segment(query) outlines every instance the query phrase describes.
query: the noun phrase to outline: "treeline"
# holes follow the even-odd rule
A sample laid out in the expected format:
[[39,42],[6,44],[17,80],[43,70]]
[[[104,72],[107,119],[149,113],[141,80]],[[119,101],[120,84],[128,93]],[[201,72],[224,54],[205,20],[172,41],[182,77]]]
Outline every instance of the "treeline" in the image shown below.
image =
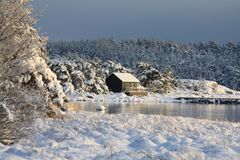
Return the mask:
[[224,44],[219,44],[213,41],[198,43],[191,43],[185,44],[172,41],[165,41],[144,39],[128,40],[118,41],[111,39],[99,39],[97,40],[64,41],[54,41],[48,43],[48,47],[50,55],[53,59],[57,55],[65,56],[76,55],[84,58],[88,58],[92,59],[97,58],[103,60],[113,60],[120,63],[126,67],[135,68],[138,62],[145,62],[150,64],[161,71],[170,70],[179,78],[188,79],[204,79],[217,81],[219,83],[227,86],[231,88],[240,90],[240,43],[236,44],[231,42]]

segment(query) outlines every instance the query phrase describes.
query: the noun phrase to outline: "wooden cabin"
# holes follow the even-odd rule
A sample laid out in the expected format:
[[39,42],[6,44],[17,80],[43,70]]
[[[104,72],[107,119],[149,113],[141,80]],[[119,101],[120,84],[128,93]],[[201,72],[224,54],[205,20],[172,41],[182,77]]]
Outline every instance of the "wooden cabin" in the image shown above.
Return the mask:
[[147,96],[148,94],[145,90],[145,88],[140,85],[140,81],[131,74],[129,73],[112,73],[108,78],[107,76],[106,83],[109,89],[109,91],[115,92],[116,93],[123,92],[128,95],[131,96],[135,95],[138,96]]

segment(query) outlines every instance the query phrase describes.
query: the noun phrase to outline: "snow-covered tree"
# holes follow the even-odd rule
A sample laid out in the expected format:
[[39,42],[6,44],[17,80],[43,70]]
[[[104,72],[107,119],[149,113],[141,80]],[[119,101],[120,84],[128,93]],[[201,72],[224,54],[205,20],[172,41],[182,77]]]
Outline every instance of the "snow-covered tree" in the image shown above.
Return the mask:
[[50,55],[57,55],[55,54],[65,55],[74,53],[80,57],[93,59],[92,58],[96,57],[102,60],[113,60],[121,64],[126,67],[133,68],[137,65],[138,62],[144,62],[148,63],[161,72],[163,72],[167,69],[170,69],[173,74],[179,78],[188,79],[204,79],[217,81],[220,84],[225,85],[231,88],[240,90],[240,43],[237,44],[230,42],[224,45],[213,42],[215,41],[195,43],[184,44],[172,41],[166,41],[142,39],[128,40],[117,41],[112,39],[100,39],[98,40],[83,40],[71,42],[49,42],[48,48],[50,51]]
[[[46,38],[40,37],[37,31],[32,27],[35,22],[35,20],[32,15],[32,10],[29,0],[0,0],[0,108],[5,110],[8,115],[12,112],[14,112],[15,121],[18,119],[23,119],[38,116],[40,114],[53,113],[49,106],[54,103],[60,106],[62,105],[64,96],[60,85],[57,81],[56,75],[51,71],[46,62],[47,58],[45,46],[46,44]],[[2,139],[2,136],[7,136],[3,133],[5,132],[9,133],[9,128],[15,128],[10,126],[17,124],[8,122],[9,116],[5,122],[1,122],[1,127],[0,134],[0,141],[8,143],[8,139]],[[9,135],[10,139],[15,136]],[[38,112],[38,114],[34,113]]]

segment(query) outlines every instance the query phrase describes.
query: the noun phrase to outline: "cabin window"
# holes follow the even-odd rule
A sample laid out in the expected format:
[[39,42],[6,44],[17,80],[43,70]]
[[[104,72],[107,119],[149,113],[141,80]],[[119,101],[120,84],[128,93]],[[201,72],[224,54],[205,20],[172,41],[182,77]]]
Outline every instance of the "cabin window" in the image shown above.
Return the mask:
[[125,90],[127,88],[136,88],[140,85],[138,83],[130,82],[124,82],[126,83],[122,83],[123,89]]
[[123,88],[124,90],[129,87],[129,83],[123,83]]
[[131,83],[131,88],[134,87],[134,83]]

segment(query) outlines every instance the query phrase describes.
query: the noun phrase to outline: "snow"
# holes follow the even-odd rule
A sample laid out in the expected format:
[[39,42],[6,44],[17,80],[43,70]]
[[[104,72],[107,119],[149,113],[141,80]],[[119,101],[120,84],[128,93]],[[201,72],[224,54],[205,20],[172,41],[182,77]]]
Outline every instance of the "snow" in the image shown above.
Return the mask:
[[220,85],[213,81],[201,80],[183,79],[179,79],[179,86],[170,93],[168,94],[149,93],[149,95],[144,97],[133,96],[131,97],[128,96],[123,93],[113,93],[111,92],[107,94],[99,94],[99,95],[92,93],[87,92],[83,93],[74,92],[76,93],[67,96],[70,101],[91,101],[95,102],[116,103],[134,102],[141,103],[182,103],[186,102],[183,100],[181,101],[175,99],[179,97],[203,98],[201,97],[210,98],[227,98],[240,99],[240,91],[238,91],[232,90],[224,86]]
[[90,93],[83,93],[79,94],[77,93],[69,96],[69,100],[74,102],[79,101],[90,101],[95,102],[114,103],[126,103],[130,102],[143,103],[170,103],[174,102],[178,103],[180,102],[174,99],[176,97],[173,97],[170,95],[155,94],[151,94],[148,96],[143,97],[133,96],[127,96],[126,94],[122,93],[116,93],[102,94],[98,95]]
[[240,95],[239,93],[235,94],[205,94],[201,92],[190,92],[188,91],[186,92],[178,90],[170,94],[164,94],[166,95],[160,94],[150,94],[147,96],[142,97],[136,96],[127,96],[126,94],[122,93],[113,93],[96,95],[96,94],[86,92],[80,94],[76,93],[69,96],[67,100],[75,102],[78,101],[87,101],[94,102],[99,103],[97,102],[106,103],[152,103],[156,104],[157,103],[187,103],[187,101],[183,99],[181,100],[177,100],[176,98],[180,97],[203,98],[201,97],[210,98],[217,98],[215,99],[222,98],[230,98],[236,99],[234,98],[240,99]]
[[113,74],[117,77],[123,82],[131,82],[140,83],[140,81],[135,77],[133,75],[129,73],[124,73],[114,72]]
[[96,106],[96,110],[102,111],[106,109],[105,106],[97,104],[99,105]]
[[183,79],[179,79],[178,82],[178,86],[174,92],[173,91],[173,95],[174,93],[178,95],[191,94],[197,96],[208,96],[206,97],[213,96],[232,96],[239,95],[240,92],[235,90],[233,90],[222,85],[220,85],[216,82],[215,81],[201,80]]
[[1,106],[2,106],[5,111],[6,111],[8,119],[10,122],[14,122],[14,116],[11,112],[10,110],[6,105],[6,104],[1,102],[0,105]]
[[220,160],[235,159],[240,159],[240,123],[235,123],[195,119],[178,117],[170,117],[158,115],[124,114],[111,115],[98,113],[79,112],[77,113],[69,113],[68,118],[64,120],[48,119],[38,119],[33,122],[35,130],[33,135],[20,140],[20,142],[11,146],[4,146],[0,144],[0,157],[4,157],[6,160],[11,159],[101,159],[163,159],[167,160],[182,159],[216,159]]

